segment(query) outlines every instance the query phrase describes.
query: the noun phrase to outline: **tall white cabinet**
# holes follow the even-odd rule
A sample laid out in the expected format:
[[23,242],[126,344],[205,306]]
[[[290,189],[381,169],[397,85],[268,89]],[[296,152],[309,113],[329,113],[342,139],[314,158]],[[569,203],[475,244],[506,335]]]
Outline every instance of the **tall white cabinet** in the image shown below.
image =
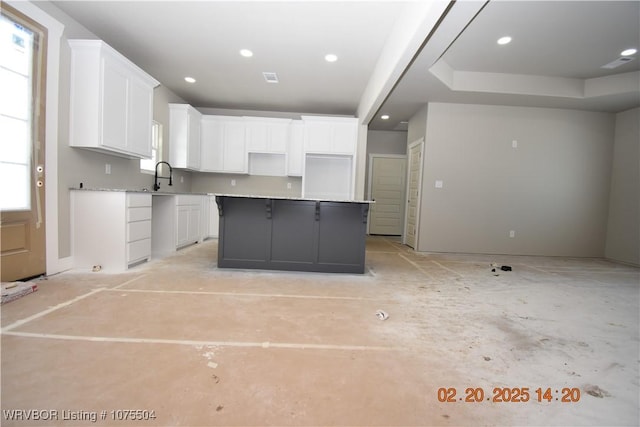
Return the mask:
[[358,130],[358,120],[353,118],[306,116],[302,116],[304,132],[304,156],[302,180],[303,192],[302,197],[338,200],[354,200],[355,186],[355,165]]
[[101,40],[69,40],[71,51],[70,124],[70,146],[87,148],[131,158],[151,158],[151,128],[153,117],[153,89],[160,83]]

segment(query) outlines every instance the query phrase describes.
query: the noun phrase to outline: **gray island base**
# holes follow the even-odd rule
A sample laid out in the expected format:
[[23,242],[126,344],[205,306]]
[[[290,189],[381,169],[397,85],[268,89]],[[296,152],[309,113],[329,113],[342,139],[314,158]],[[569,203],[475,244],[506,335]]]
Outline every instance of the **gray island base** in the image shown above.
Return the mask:
[[341,201],[225,195],[215,195],[219,214],[218,268],[232,268],[363,274],[365,270],[365,243],[369,201]]

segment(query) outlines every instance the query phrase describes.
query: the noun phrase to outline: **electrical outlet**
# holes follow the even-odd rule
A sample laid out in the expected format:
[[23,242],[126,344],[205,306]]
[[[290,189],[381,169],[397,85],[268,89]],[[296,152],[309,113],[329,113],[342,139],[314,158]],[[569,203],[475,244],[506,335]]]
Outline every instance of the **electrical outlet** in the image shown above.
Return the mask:
[[443,181],[441,180],[436,180],[435,183],[435,188],[443,188]]
[[231,181],[231,186],[236,186],[236,181],[237,180],[233,179]]
[[181,175],[180,178],[180,183],[184,183],[184,176]]
[[516,140],[512,140],[512,148],[517,148],[518,146],[518,141]]
[[292,185],[289,181],[287,184],[287,189],[290,189],[288,190],[292,189]]
[[510,230],[509,235],[510,238],[514,238],[515,236],[515,230]]
[[106,163],[105,166],[105,174],[109,175],[110,173],[111,175],[111,164]]

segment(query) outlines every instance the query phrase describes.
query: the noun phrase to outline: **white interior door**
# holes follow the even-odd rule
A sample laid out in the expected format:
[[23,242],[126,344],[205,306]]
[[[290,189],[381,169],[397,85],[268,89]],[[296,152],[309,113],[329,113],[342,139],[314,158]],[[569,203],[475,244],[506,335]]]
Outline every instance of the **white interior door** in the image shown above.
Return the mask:
[[403,231],[406,177],[406,156],[372,155],[370,163],[370,198],[376,202],[371,206],[369,222],[369,233],[381,235],[401,235]]
[[422,139],[409,145],[409,158],[407,198],[407,208],[406,213],[404,243],[411,247],[416,249],[418,241],[419,215],[420,197],[422,177],[422,160],[424,143]]

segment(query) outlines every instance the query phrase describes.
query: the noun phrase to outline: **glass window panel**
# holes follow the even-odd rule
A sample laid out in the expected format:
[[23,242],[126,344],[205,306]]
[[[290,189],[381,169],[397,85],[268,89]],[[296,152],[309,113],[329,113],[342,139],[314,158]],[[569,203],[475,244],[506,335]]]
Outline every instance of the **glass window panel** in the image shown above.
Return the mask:
[[0,20],[0,65],[22,75],[27,76],[31,73],[32,65],[32,57],[33,33],[3,16]]
[[29,79],[19,74],[0,68],[0,92],[3,96],[0,96],[0,114],[27,120],[30,116],[31,92]]
[[0,16],[0,206],[1,210],[31,210],[31,193],[32,179],[31,175],[32,119],[32,61],[34,34],[5,16]]
[[162,140],[162,124],[154,121],[152,125],[152,130],[151,134],[152,138],[152,154],[151,159],[140,159],[140,167],[142,171],[155,172],[155,167],[156,163],[160,160],[159,155],[161,150]]
[[30,141],[30,131],[28,122],[0,115],[0,161],[10,163],[29,164],[31,152],[30,148],[30,144],[25,144],[24,141]]
[[30,210],[30,170],[29,165],[23,165],[0,163],[0,210]]

